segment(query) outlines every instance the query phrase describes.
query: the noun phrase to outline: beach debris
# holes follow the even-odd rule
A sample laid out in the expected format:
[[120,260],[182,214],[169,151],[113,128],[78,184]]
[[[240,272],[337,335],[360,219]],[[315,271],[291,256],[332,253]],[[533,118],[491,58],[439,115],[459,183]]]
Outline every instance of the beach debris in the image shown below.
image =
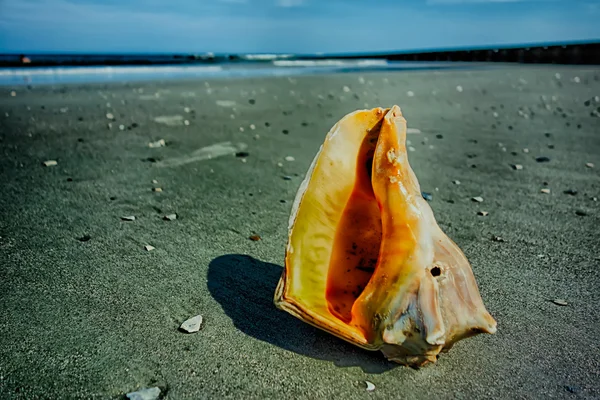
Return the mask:
[[462,183],[458,180],[453,180],[452,183],[456,185],[460,185]]
[[295,158],[292,156],[286,156],[285,159],[285,161],[291,162],[295,161]]
[[485,211],[478,211],[477,215],[482,216],[488,216],[489,212]]
[[523,170],[523,165],[519,164],[513,164],[511,165],[514,170]]
[[491,239],[493,240],[491,241],[500,242],[505,242],[505,238],[504,240],[502,237],[494,235],[492,235]]
[[[496,321],[487,311],[479,292],[469,261],[457,246],[441,229],[428,202],[422,199],[419,182],[408,161],[406,150],[406,123],[399,107],[395,105],[387,109],[377,108],[352,112],[343,117],[327,135],[295,197],[290,216],[284,268],[273,299],[276,306],[305,322],[363,348],[382,351],[388,360],[413,367],[437,362],[437,358],[456,342],[475,334],[496,332]],[[324,251],[332,257],[313,257]],[[377,235],[363,233],[376,229]],[[385,278],[401,276],[401,281]],[[416,259],[405,254],[419,255]],[[359,193],[348,198],[349,193]]]
[[432,201],[433,199],[433,195],[431,193],[423,192],[421,193],[423,198],[427,201]]
[[463,92],[463,87],[459,85],[457,87],[456,85],[456,90],[459,92]]
[[366,387],[366,391],[371,392],[373,392],[375,390],[375,386],[372,382],[368,381],[363,382],[365,383]]
[[148,143],[148,147],[153,148],[165,147],[166,145],[166,143],[164,139],[160,139],[154,142],[150,142]]
[[217,100],[216,103],[216,105],[223,107],[231,108],[236,106],[236,102],[231,100]]
[[173,213],[172,214],[168,214],[163,217],[163,219],[168,221],[172,221],[177,219],[177,214]]
[[417,128],[407,128],[407,134],[420,134],[421,132],[421,130]]
[[472,197],[472,199],[471,200],[475,202],[483,202],[483,198],[480,196],[475,196],[477,197]]
[[550,192],[550,189],[546,188],[543,188],[539,191],[542,193],[546,194],[550,194],[551,190]]
[[144,388],[134,392],[127,393],[126,396],[128,400],[158,400],[161,392],[159,387],[153,387],[151,388]]
[[149,252],[155,249],[155,247],[151,245],[146,245],[145,244],[144,249]]
[[576,215],[581,216],[586,216],[588,215],[586,211],[582,210],[576,210],[575,213]]
[[219,157],[237,153],[237,152],[245,150],[248,146],[244,143],[238,143],[234,144],[230,142],[221,142],[198,149],[187,155],[164,160],[156,163],[157,167],[174,167],[183,165],[194,162],[213,159]]
[[48,160],[43,162],[43,165],[47,167],[56,166],[58,164],[56,160]]
[[163,191],[162,188],[158,187],[155,187],[151,190],[154,192],[161,192]]
[[111,113],[106,113],[106,115],[105,115],[107,119],[111,120],[115,120],[115,118],[113,114]]
[[557,305],[562,306],[566,306],[569,304],[563,299],[553,299],[552,302]]
[[245,151],[239,151],[241,152],[237,152],[236,151],[235,156],[239,158],[245,157],[248,157],[249,155],[249,153]]
[[121,220],[126,221],[135,221],[136,219],[136,217],[134,216],[123,216],[122,215]]
[[572,195],[573,196],[577,195],[578,191],[574,189],[569,189],[564,191],[564,194]]
[[155,123],[163,124],[169,126],[178,126],[183,124],[183,116],[179,115],[172,115],[170,116],[167,115],[163,116],[159,116],[154,118]]
[[545,156],[540,156],[535,159],[536,162],[540,163],[545,162],[549,162],[550,160],[550,158]]
[[201,327],[203,322],[203,318],[202,315],[197,315],[195,316],[190,318],[185,321],[180,325],[179,329],[187,333],[194,333],[199,331]]
[[78,241],[82,242],[86,242],[90,240],[91,240],[91,236],[86,234],[87,235],[82,236],[77,238]]
[[587,168],[594,168],[594,164],[590,162],[589,162],[585,164]]

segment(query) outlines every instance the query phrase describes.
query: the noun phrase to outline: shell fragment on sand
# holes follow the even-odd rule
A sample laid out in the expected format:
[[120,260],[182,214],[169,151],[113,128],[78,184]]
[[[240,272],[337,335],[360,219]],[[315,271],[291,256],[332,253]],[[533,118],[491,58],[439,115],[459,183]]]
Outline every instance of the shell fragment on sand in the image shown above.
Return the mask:
[[47,167],[56,166],[58,164],[56,160],[48,160],[43,162],[43,165]]
[[274,305],[301,320],[366,350],[381,351],[388,360],[415,367],[436,362],[439,355],[449,350],[457,341],[482,333],[496,333],[496,322],[485,307],[469,262],[458,246],[441,229],[409,163],[406,145],[406,122],[398,106],[352,112],[332,126],[296,194],[288,224],[288,238],[285,253],[285,266],[274,295]]
[[475,196],[477,197],[473,197],[471,200],[475,202],[482,202],[484,201],[482,197],[480,196]]
[[157,400],[161,394],[160,388],[156,387],[146,388],[133,392],[127,393],[126,396],[128,400]]
[[219,142],[209,146],[203,147],[183,156],[163,160],[154,164],[158,167],[174,167],[184,165],[189,163],[213,159],[219,157],[236,154],[237,152],[245,150],[248,146],[244,143]]
[[161,139],[154,142],[150,142],[148,143],[148,147],[152,148],[156,148],[165,147],[166,145],[166,143],[164,139]]
[[144,249],[149,252],[155,249],[155,247],[151,245],[146,245],[145,244]]
[[163,219],[168,221],[172,221],[177,219],[177,214],[173,213],[174,214],[168,214],[163,217]]
[[363,382],[365,383],[366,387],[366,391],[371,392],[375,390],[375,386],[372,382],[368,381]]
[[202,315],[197,315],[185,321],[181,324],[180,329],[181,330],[187,333],[194,333],[199,331],[201,327],[203,322],[203,318]]
[[134,216],[123,216],[122,215],[121,220],[126,221],[135,221],[136,219],[136,217]]

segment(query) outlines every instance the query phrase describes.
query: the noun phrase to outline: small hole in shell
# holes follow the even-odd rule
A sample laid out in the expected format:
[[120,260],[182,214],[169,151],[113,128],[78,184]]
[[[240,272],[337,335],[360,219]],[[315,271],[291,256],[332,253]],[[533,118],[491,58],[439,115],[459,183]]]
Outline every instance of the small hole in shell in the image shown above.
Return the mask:
[[441,275],[441,271],[440,267],[436,266],[431,269],[430,272],[432,276],[436,277]]

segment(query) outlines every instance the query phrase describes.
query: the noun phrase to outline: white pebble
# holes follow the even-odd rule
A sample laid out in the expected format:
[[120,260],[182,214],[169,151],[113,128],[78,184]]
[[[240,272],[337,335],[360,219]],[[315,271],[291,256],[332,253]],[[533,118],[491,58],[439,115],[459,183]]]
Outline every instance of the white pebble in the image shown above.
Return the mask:
[[239,127],[240,132],[244,132],[244,127]]
[[111,113],[106,113],[106,118],[112,120],[114,119],[114,115]]
[[577,77],[573,77],[575,78],[573,79],[575,83],[580,83],[580,78],[576,76]]
[[44,166],[48,167],[52,166],[56,166],[57,165],[57,161],[55,160],[46,160],[48,161],[44,161],[43,164]]
[[453,182],[452,180],[453,184],[460,185],[461,182],[458,180],[453,180]]
[[408,91],[407,94],[407,96],[412,97],[414,96],[414,92],[412,91]]
[[295,158],[292,156],[287,156],[286,155],[285,160],[289,162],[295,161]]
[[126,129],[125,128],[125,126],[121,124],[120,126],[119,124],[119,129],[122,130]]
[[594,168],[594,164],[590,162],[588,162],[587,164],[586,162],[586,167],[590,168]]
[[475,196],[477,197],[474,197],[473,196],[472,201],[479,202],[483,202],[483,198],[480,196]]
[[189,107],[184,107],[184,112],[189,113],[191,111]]
[[458,85],[456,88],[457,91],[459,92],[463,92],[463,90],[462,86]]
[[16,91],[11,91],[10,94],[13,98],[14,97],[17,95]]
[[343,89],[343,91],[347,93],[350,92],[350,88],[348,86],[344,86]]
[[555,78],[557,79],[561,79],[561,74],[559,73],[555,73]]
[[524,148],[522,149],[523,153],[529,153],[529,149],[528,148]]
[[366,387],[366,391],[371,392],[375,390],[375,386],[372,382],[366,381],[365,380]]
[[189,126],[190,124],[189,120],[184,120],[183,123],[184,121],[184,125]]
[[257,127],[253,124],[251,124],[250,127],[251,130],[255,130],[256,128]]
[[146,251],[151,251],[155,249],[155,247],[151,245],[145,245],[144,248]]
[[550,194],[550,189],[546,188],[543,188],[539,191],[542,193],[546,194]]
[[199,331],[202,325],[203,319],[202,315],[197,315],[185,321],[181,324],[180,329],[188,333],[194,333]]
[[416,150],[413,146],[409,146],[408,149],[408,150],[412,152],[416,151]]
[[131,392],[126,394],[127,400],[157,400],[160,395],[160,388],[156,387],[150,388],[145,388],[135,392]]

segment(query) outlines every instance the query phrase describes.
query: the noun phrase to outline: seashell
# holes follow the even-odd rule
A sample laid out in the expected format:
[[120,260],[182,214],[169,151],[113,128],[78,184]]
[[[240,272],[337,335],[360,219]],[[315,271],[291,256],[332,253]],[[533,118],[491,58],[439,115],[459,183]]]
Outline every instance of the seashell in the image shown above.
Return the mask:
[[328,133],[297,193],[290,216],[284,269],[274,296],[274,305],[303,321],[367,350],[379,350],[391,361],[414,367],[436,361],[440,352],[448,351],[457,341],[482,333],[495,333],[497,323],[485,308],[469,262],[461,250],[440,228],[427,201],[423,199],[417,178],[409,164],[406,148],[406,122],[398,106],[352,112],[342,118]]

